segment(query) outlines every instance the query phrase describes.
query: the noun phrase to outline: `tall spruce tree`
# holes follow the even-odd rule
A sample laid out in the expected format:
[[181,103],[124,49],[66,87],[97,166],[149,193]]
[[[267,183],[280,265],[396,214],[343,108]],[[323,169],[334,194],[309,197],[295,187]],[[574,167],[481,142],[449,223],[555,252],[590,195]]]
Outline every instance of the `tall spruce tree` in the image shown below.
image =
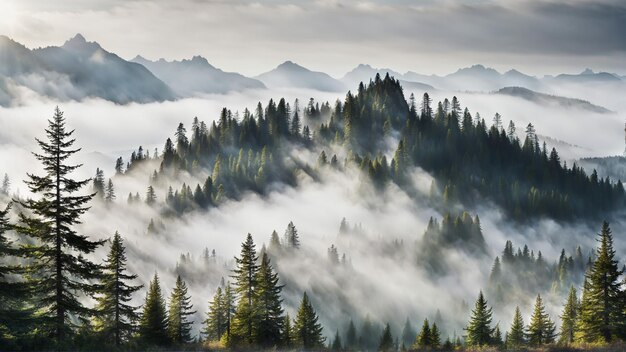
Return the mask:
[[254,335],[257,327],[258,317],[257,310],[255,306],[255,299],[259,266],[257,263],[258,259],[251,234],[248,234],[246,240],[242,245],[241,249],[240,256],[235,258],[236,267],[233,272],[233,277],[235,281],[235,292],[238,298],[238,302],[233,319],[232,330],[232,343],[239,345],[250,345],[254,344]]
[[346,333],[345,346],[344,346],[348,351],[354,350],[358,347],[357,344],[357,334],[355,325],[352,319],[351,319],[348,325],[348,327]]
[[540,295],[538,295],[535,304],[529,325],[527,335],[529,345],[534,346],[541,346],[541,345],[553,343],[555,338],[555,326],[548,315],[545,311],[545,307]]
[[127,284],[127,281],[135,280],[137,276],[126,272],[126,260],[125,248],[120,234],[116,232],[113,237],[110,250],[103,266],[102,281],[102,289],[98,298],[96,307],[98,314],[96,320],[96,329],[105,337],[107,341],[114,341],[115,346],[119,346],[125,341],[127,341],[135,330],[135,325],[139,317],[138,313],[136,312],[137,308],[129,304],[134,293],[144,286],[140,285],[135,286]]
[[431,332],[430,325],[428,319],[425,319],[423,323],[422,328],[417,336],[416,340],[415,347],[431,347]]
[[99,199],[104,199],[105,193],[105,184],[104,173],[102,169],[97,168],[96,173],[93,179],[93,190],[96,194]]
[[281,332],[283,328],[283,315],[281,292],[283,286],[279,285],[279,281],[278,274],[273,271],[268,255],[264,252],[262,255],[261,264],[258,271],[256,280],[257,284],[254,304],[256,309],[257,317],[257,323],[254,337],[257,345],[265,347],[279,346],[281,341]]
[[164,346],[169,344],[170,340],[168,336],[168,323],[165,302],[160,285],[160,281],[156,272],[153,279],[150,283],[146,297],[140,321],[139,332],[141,338],[144,343],[151,345]]
[[391,324],[387,323],[382,333],[379,344],[378,349],[379,351],[384,352],[393,351],[394,349],[394,344],[393,337],[391,331],[390,325]]
[[300,242],[298,232],[295,226],[292,221],[290,221],[285,232],[284,239],[285,247],[297,249],[300,247]]
[[507,349],[517,349],[522,347],[526,345],[525,335],[525,331],[524,322],[519,307],[516,307],[512,323],[509,331],[507,335],[506,344]]
[[336,333],[331,346],[331,350],[334,351],[340,351],[343,349],[341,340],[338,329],[337,331],[336,329]]
[[283,319],[283,324],[282,337],[281,339],[283,348],[290,349],[293,345],[293,330],[291,318],[289,314],[286,314]]
[[109,177],[107,184],[105,188],[105,198],[104,198],[107,203],[111,203],[115,201],[116,198],[114,186],[112,181]]
[[325,337],[322,336],[322,326],[318,321],[318,317],[305,292],[298,310],[293,329],[293,335],[296,346],[297,346],[306,350],[316,350],[324,347]]
[[467,331],[466,342],[468,346],[484,346],[489,345],[493,342],[491,338],[494,330],[491,326],[492,320],[492,309],[488,307],[487,302],[484,297],[482,291],[481,291],[473,309],[468,325],[465,330]]
[[559,343],[564,345],[568,345],[574,342],[577,321],[579,308],[579,304],[576,292],[576,290],[573,285],[570,288],[568,296],[560,318],[561,318],[561,324],[559,338]]
[[626,320],[623,299],[624,295],[620,288],[621,284],[619,278],[623,271],[619,270],[613,247],[613,240],[609,224],[605,221],[602,225],[598,240],[600,244],[596,251],[596,258],[586,275],[580,310],[579,339],[584,342],[610,342],[616,337],[626,335]]
[[219,341],[223,335],[224,335],[227,321],[225,308],[224,295],[221,287],[218,287],[213,299],[209,304],[209,310],[207,314],[207,318],[204,322],[204,326],[203,333],[209,341]]
[[42,335],[51,337],[59,344],[76,330],[76,322],[93,314],[94,310],[87,307],[78,299],[79,295],[92,296],[96,293],[98,285],[93,283],[98,279],[100,267],[84,256],[96,250],[105,241],[91,241],[87,236],[78,234],[73,227],[80,223],[79,217],[89,210],[87,204],[95,194],[80,195],[76,193],[89,183],[90,179],[77,181],[71,178],[71,173],[81,166],[68,164],[68,158],[82,149],[71,149],[76,140],[71,137],[74,131],[66,131],[64,115],[57,106],[52,119],[48,121],[46,132],[47,141],[35,139],[44,153],[33,155],[43,164],[44,176],[28,174],[27,186],[34,195],[40,195],[40,199],[28,199],[20,203],[24,210],[20,215],[19,232],[32,239],[23,248],[29,260],[28,274],[29,284],[33,289],[34,299],[33,304],[38,313],[36,317],[36,324]]
[[178,274],[175,287],[170,297],[168,316],[168,334],[171,341],[176,344],[185,344],[192,341],[191,330],[193,323],[188,317],[196,313],[197,312],[191,310],[193,308],[186,284]]

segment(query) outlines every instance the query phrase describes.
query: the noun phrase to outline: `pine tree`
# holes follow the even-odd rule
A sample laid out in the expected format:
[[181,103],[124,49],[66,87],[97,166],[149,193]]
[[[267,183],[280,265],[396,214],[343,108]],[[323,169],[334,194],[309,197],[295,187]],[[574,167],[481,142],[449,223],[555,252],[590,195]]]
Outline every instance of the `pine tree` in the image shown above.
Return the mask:
[[2,184],[0,187],[0,193],[5,195],[9,195],[10,191],[10,187],[11,183],[9,177],[7,173],[5,173],[3,179]]
[[124,164],[123,159],[122,157],[118,157],[116,160],[115,169],[116,174],[123,174],[124,170]]
[[108,179],[108,182],[105,189],[105,200],[107,203],[111,203],[115,201],[116,197],[115,193],[114,186],[111,179]]
[[436,349],[440,347],[441,345],[441,335],[438,327],[436,323],[433,323],[430,334],[430,342],[432,347]]
[[150,283],[149,287],[143,307],[143,311],[140,319],[139,334],[144,343],[161,346],[167,345],[170,341],[168,335],[168,322],[164,297],[161,290],[159,278],[156,273],[153,279]]
[[345,345],[344,347],[348,350],[353,350],[357,348],[357,335],[356,328],[352,319],[351,319],[348,325],[348,327],[346,333],[346,338]]
[[407,347],[407,348],[411,346],[413,343],[416,337],[417,333],[412,326],[412,325],[408,317],[407,317],[402,333],[402,342],[403,346]]
[[323,329],[321,325],[318,321],[318,317],[311,304],[305,291],[294,323],[294,341],[297,346],[306,350],[313,350],[323,348],[325,339],[322,335],[322,331]]
[[545,306],[544,306],[540,295],[538,295],[536,300],[534,309],[527,332],[529,346],[538,346],[553,343],[555,336],[555,326],[545,311]]
[[334,351],[341,351],[342,349],[342,344],[338,330],[336,330],[336,333],[331,346],[331,350]]
[[188,317],[196,313],[192,309],[191,299],[188,294],[188,289],[185,283],[178,274],[175,287],[170,297],[168,317],[168,333],[171,341],[176,344],[185,344],[192,341],[191,332],[193,321],[190,321]]
[[466,342],[468,346],[483,346],[491,344],[491,338],[494,330],[491,326],[492,320],[492,309],[487,306],[487,302],[484,297],[482,291],[481,291],[477,300],[471,316],[469,324],[465,330],[467,331]]
[[[6,350],[16,348],[13,343],[19,336],[27,332],[29,327],[29,316],[31,312],[25,309],[24,304],[24,298],[28,296],[28,288],[23,281],[16,281],[12,277],[10,281],[7,276],[19,275],[19,267],[8,265],[2,265],[5,263],[0,262],[0,346],[5,346]],[[11,230],[12,226],[9,222],[8,215],[10,208],[10,203],[4,210],[0,210],[0,259],[18,256],[21,253],[5,235],[6,232]]]
[[388,324],[387,322],[384,329],[380,339],[379,346],[378,350],[382,352],[392,351],[394,348],[393,336],[392,335],[389,322]]
[[75,331],[74,317],[85,318],[94,311],[86,307],[77,298],[82,295],[90,296],[96,293],[97,286],[88,281],[97,279],[100,267],[83,256],[96,250],[105,241],[90,241],[87,236],[77,234],[73,227],[80,223],[79,219],[88,209],[87,204],[95,195],[77,195],[76,193],[89,183],[90,179],[79,181],[73,180],[68,175],[81,165],[66,165],[68,158],[81,149],[70,149],[76,140],[71,138],[73,131],[66,132],[64,115],[57,107],[46,131],[48,142],[36,139],[44,154],[35,154],[36,158],[43,163],[45,176],[28,175],[27,187],[34,194],[40,194],[41,198],[37,200],[29,199],[20,203],[26,212],[20,214],[19,233],[34,239],[24,246],[24,250],[31,263],[28,269],[29,284],[35,297],[34,307],[37,311],[36,324],[42,335],[52,336],[58,344],[65,341],[65,337]]
[[240,257],[235,259],[236,268],[233,270],[235,282],[235,290],[238,300],[238,304],[233,318],[232,331],[232,339],[235,344],[250,345],[254,344],[254,336],[257,326],[257,311],[255,305],[255,297],[259,267],[257,263],[258,259],[251,234],[248,234],[246,240],[242,245]]
[[619,278],[622,273],[618,266],[613,247],[613,240],[609,224],[604,221],[599,236],[600,244],[596,251],[596,258],[585,277],[586,283],[582,297],[580,313],[580,339],[584,342],[612,341],[615,337],[626,334],[626,319],[622,300],[623,294],[620,290],[620,283]]
[[127,341],[135,330],[135,325],[138,320],[139,316],[136,311],[137,308],[129,304],[132,298],[132,295],[142,287],[141,285],[133,286],[126,283],[128,281],[137,279],[136,275],[126,273],[126,260],[125,248],[120,234],[116,232],[113,237],[110,250],[103,266],[101,295],[97,298],[97,304],[96,308],[99,313],[96,319],[96,328],[108,341],[113,340],[116,346],[120,346],[125,341]]
[[431,332],[430,325],[428,319],[425,319],[423,323],[422,328],[417,336],[416,340],[415,347],[430,347],[432,342],[431,337]]
[[515,312],[511,326],[509,331],[507,335],[506,346],[509,349],[514,349],[522,347],[526,344],[525,337],[525,331],[523,319],[520,311],[519,307],[516,307]]
[[146,204],[150,206],[154,205],[156,202],[156,194],[154,189],[152,185],[149,185],[146,194]]
[[97,167],[95,176],[93,179],[93,190],[96,194],[99,199],[104,199],[105,193],[105,187],[104,174],[103,170],[102,170],[98,168]]
[[568,296],[562,313],[560,317],[561,321],[559,343],[564,345],[568,345],[574,342],[574,335],[576,327],[578,315],[579,305],[576,290],[573,285],[570,288]]
[[218,287],[213,299],[209,304],[209,311],[207,314],[207,319],[203,322],[205,327],[204,328],[203,333],[209,341],[219,341],[225,332],[227,318],[226,315],[224,297],[221,287]]
[[292,347],[294,338],[293,337],[293,331],[292,322],[290,317],[287,313],[283,318],[283,325],[281,341],[283,348],[287,349]]
[[292,221],[290,221],[285,232],[285,240],[284,242],[287,247],[296,249],[299,248],[300,244],[298,232],[295,226]]
[[254,338],[257,345],[264,347],[280,346],[281,338],[281,332],[283,328],[283,310],[281,306],[282,300],[280,296],[281,294],[282,286],[278,284],[279,279],[277,274],[273,270],[267,253],[263,253],[256,280],[257,284],[254,304],[256,309],[257,317],[257,324]]

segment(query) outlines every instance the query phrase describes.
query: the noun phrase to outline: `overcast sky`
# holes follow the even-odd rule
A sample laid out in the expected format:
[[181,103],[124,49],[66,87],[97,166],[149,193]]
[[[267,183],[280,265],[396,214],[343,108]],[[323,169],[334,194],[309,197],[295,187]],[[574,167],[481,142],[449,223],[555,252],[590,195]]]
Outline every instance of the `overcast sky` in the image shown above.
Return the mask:
[[286,60],[339,77],[360,63],[406,71],[443,74],[478,62],[503,71],[513,67],[534,75],[568,72],[578,72],[587,67],[626,75],[626,0],[506,0],[453,0],[439,1],[377,0],[368,2],[352,0],[287,1],[283,0],[152,0],[0,0],[0,32],[29,47],[59,45],[80,31],[89,41],[97,41],[106,49],[128,59],[140,54],[150,59],[180,59],[199,54],[206,57],[213,65],[228,71],[237,71],[247,75],[256,75],[272,68]]

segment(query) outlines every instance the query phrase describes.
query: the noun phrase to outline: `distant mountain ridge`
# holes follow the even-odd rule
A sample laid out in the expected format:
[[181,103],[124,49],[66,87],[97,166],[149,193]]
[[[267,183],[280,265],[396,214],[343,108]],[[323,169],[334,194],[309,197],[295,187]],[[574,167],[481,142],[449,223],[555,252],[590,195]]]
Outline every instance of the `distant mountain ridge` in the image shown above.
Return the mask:
[[225,72],[213,66],[202,56],[194,56],[191,60],[173,61],[167,61],[163,59],[156,61],[150,61],[138,55],[130,61],[143,65],[172,88],[180,97],[187,97],[204,93],[209,94],[213,93],[222,94],[234,91],[241,91],[249,89],[265,89],[266,87],[261,81],[246,77],[238,73]]
[[59,47],[53,46],[31,50],[7,37],[0,37],[0,73],[3,83],[1,96],[9,97],[0,102],[4,105],[10,105],[16,97],[16,92],[9,87],[25,87],[41,95],[61,100],[81,100],[87,98],[100,98],[120,104],[133,102],[144,103],[172,100],[177,98],[172,90],[142,65],[126,61],[118,56],[103,49],[97,42],[87,42],[82,35],[78,34]]
[[495,92],[495,94],[506,95],[521,98],[542,105],[546,105],[551,104],[566,108],[576,108],[586,110],[592,112],[605,114],[606,113],[611,113],[613,112],[601,106],[593,104],[588,101],[580,99],[563,97],[536,92],[526,88],[520,87],[505,87]]
[[341,92],[345,91],[347,87],[340,81],[322,72],[312,71],[291,61],[286,61],[272,70],[261,74],[255,77],[257,79],[261,81],[270,88],[285,87],[311,89],[329,92]]

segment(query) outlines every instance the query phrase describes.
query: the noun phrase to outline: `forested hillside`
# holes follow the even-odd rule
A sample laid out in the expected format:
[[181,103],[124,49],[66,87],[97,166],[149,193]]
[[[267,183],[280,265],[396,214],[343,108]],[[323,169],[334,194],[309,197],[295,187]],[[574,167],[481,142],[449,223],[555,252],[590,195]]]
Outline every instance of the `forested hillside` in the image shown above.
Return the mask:
[[[10,182],[6,177],[0,198],[6,205],[0,213],[0,350],[250,350],[369,351],[582,348],[593,346],[621,349],[626,338],[626,292],[622,253],[616,252],[608,219],[625,204],[622,182],[587,174],[582,168],[562,162],[556,150],[541,144],[531,123],[520,137],[511,121],[505,130],[500,114],[491,123],[463,108],[456,97],[433,104],[429,96],[406,99],[397,79],[377,76],[333,104],[310,101],[305,106],[280,99],[241,113],[223,109],[218,119],[208,124],[195,118],[189,130],[181,122],[161,150],[150,153],[141,146],[126,161],[120,156],[115,165],[116,174],[107,179],[100,168],[93,179],[77,179],[74,172],[82,167],[71,159],[81,151],[61,110],[57,107],[33,155],[44,168],[26,175],[29,195],[9,194]],[[368,228],[342,220],[336,233],[323,238],[330,246],[321,254],[291,221],[281,238],[277,231],[267,235],[267,244],[256,242],[248,233],[233,261],[205,248],[200,257],[168,251],[142,252],[135,247],[148,247],[148,241],[170,241],[166,234],[182,223],[203,217],[251,195],[262,199],[287,190],[300,190],[304,181],[316,184],[331,183],[333,175],[349,175],[382,203],[399,194],[434,213],[425,228],[406,229],[410,237],[399,239],[395,233],[368,234]],[[548,258],[527,245],[507,240],[502,252],[493,253],[487,240],[497,229],[481,226],[480,211],[501,208],[505,220],[520,228],[545,218],[558,223],[601,225],[595,249],[571,241],[558,257]],[[115,209],[130,210],[144,209],[146,232],[141,234],[147,243],[128,242],[121,231],[98,237],[84,232],[83,221],[93,211],[108,215],[102,220],[123,228],[123,219],[111,215]],[[410,296],[409,309],[397,302],[377,301],[378,294],[407,278],[397,272],[406,272],[422,297]],[[179,258],[175,267],[143,278],[131,270],[133,262],[167,254]],[[486,283],[476,278],[471,289],[452,286],[463,276],[479,271],[482,263],[493,263]],[[216,287],[200,306],[193,304],[191,286]],[[428,192],[421,190],[414,176],[417,171],[433,176]],[[435,307],[429,298],[454,292],[451,306]],[[138,188],[127,195],[116,195],[116,182],[126,182]],[[170,274],[177,278],[169,288],[161,279]],[[429,313],[416,316],[412,307],[425,308]],[[359,267],[363,259],[382,268]],[[560,316],[548,308],[559,306]],[[387,310],[395,314],[369,314]],[[376,281],[367,280],[374,270]]]

